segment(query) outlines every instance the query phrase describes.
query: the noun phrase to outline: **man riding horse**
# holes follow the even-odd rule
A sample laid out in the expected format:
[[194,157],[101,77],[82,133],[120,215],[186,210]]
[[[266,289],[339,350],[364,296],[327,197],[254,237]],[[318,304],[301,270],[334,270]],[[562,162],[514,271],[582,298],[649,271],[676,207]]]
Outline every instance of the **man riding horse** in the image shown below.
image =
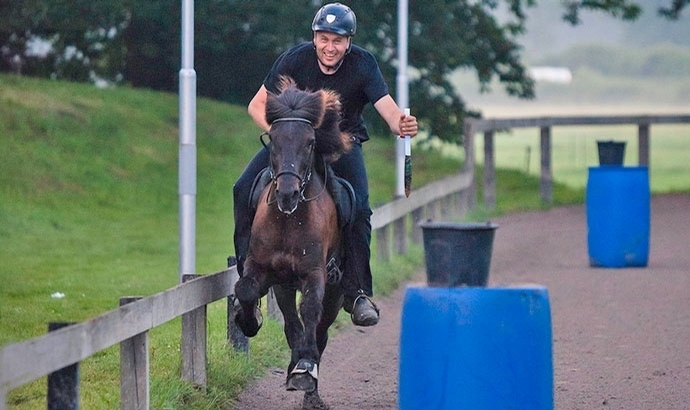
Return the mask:
[[[350,8],[339,3],[324,5],[316,14],[312,22],[313,40],[296,45],[286,51],[276,60],[261,86],[249,104],[248,111],[253,120],[266,133],[270,127],[265,118],[265,110],[268,92],[278,94],[281,78],[285,76],[291,77],[301,89],[314,91],[324,89],[333,90],[340,95],[343,113],[340,129],[354,137],[351,151],[332,164],[333,171],[352,185],[356,198],[354,221],[346,234],[345,264],[341,284],[345,298],[343,308],[350,314],[354,324],[360,326],[375,326],[379,320],[379,310],[371,300],[373,293],[370,259],[371,225],[370,218],[372,213],[369,202],[368,183],[361,145],[369,139],[362,115],[365,106],[370,102],[386,122],[394,135],[416,135],[418,127],[415,116],[405,116],[391,96],[375,58],[372,53],[352,43],[352,38],[356,32],[356,16]],[[256,175],[267,166],[269,159],[268,149],[260,149],[233,187],[235,222],[234,244],[238,263],[238,272],[242,275],[244,262],[247,254],[251,226],[250,191]]]

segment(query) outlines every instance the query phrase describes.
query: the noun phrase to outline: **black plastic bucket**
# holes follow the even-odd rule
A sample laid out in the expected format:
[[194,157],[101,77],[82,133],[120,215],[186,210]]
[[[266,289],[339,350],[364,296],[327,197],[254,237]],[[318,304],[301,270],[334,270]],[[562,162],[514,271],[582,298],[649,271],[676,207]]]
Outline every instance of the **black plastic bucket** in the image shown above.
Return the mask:
[[427,280],[428,286],[441,287],[458,287],[462,286],[481,287],[487,286],[493,245],[494,234],[498,226],[490,222],[482,223],[456,223],[427,221],[420,224],[423,234]]
[[599,164],[603,166],[604,165],[623,166],[624,158],[626,142],[606,141],[597,141]]

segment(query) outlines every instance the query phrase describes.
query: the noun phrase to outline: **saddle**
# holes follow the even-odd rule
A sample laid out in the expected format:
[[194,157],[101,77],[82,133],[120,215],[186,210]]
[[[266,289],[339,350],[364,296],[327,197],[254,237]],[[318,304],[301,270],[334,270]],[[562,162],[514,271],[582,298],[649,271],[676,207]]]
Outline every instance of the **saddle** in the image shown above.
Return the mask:
[[[345,235],[349,230],[350,224],[353,222],[355,213],[355,194],[354,189],[348,181],[336,175],[331,167],[326,167],[326,174],[325,178],[327,190],[335,202],[338,221],[340,231]],[[249,220],[253,221],[258,205],[259,200],[265,187],[271,183],[271,175],[270,170],[267,166],[255,177],[250,191],[249,202],[250,216]],[[342,272],[341,265],[343,261],[343,255],[331,255],[327,267],[329,284],[339,283],[342,276]]]

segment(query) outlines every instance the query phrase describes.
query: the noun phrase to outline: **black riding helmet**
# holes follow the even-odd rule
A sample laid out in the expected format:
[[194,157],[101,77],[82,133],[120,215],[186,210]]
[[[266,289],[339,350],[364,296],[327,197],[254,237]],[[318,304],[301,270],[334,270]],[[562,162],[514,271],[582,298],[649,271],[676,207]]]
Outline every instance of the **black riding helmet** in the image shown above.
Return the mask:
[[351,37],[355,35],[356,31],[356,17],[354,12],[348,7],[340,3],[332,3],[323,6],[316,14],[313,20],[312,27],[312,31],[324,31],[333,33],[344,36]]

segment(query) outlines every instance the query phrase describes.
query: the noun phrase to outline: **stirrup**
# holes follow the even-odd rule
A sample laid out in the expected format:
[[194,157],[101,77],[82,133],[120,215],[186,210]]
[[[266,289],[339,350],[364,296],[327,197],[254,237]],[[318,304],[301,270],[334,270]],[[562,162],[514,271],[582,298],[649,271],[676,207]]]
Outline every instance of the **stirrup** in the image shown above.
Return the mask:
[[[355,299],[352,305],[350,314],[352,323],[358,326],[372,326],[377,324],[379,320],[380,315],[380,311],[377,305],[367,295],[360,291],[359,295]],[[357,303],[360,299],[360,298],[364,298],[370,305],[376,313],[376,317],[373,321],[369,322],[365,321],[363,322],[358,319],[355,314]]]
[[359,291],[359,295],[355,298],[352,306],[352,310],[354,310],[354,306],[356,306],[358,300],[363,298],[370,302],[372,306],[377,313],[381,313],[378,307],[371,298],[366,295],[363,291]]

